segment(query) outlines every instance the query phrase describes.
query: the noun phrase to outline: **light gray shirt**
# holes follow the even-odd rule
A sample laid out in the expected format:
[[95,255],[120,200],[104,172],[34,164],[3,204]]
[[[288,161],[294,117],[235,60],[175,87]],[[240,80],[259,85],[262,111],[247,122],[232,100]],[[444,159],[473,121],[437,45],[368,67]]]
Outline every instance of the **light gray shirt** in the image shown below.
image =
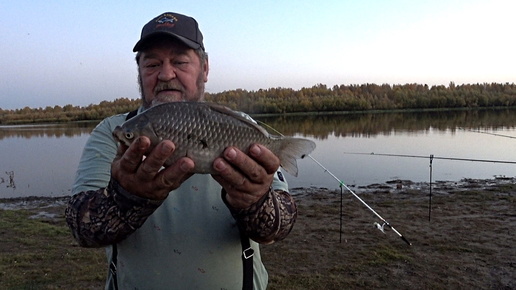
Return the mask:
[[[139,229],[117,244],[118,257],[117,273],[119,289],[241,289],[243,277],[242,250],[238,227],[235,220],[221,198],[221,186],[208,174],[195,174],[178,189],[171,192],[169,196],[147,219]],[[111,134],[115,127],[123,123],[128,114],[123,114],[104,119],[93,131],[84,149],[72,191],[74,194],[106,187],[110,180],[110,167],[117,150],[117,144]],[[262,262],[258,244],[251,240],[251,245],[255,252],[253,261],[254,265],[254,289],[266,289],[268,278],[267,272]],[[287,191],[288,187],[287,183],[275,176],[272,188]],[[111,276],[109,272],[105,289],[112,289]],[[107,247],[108,261],[111,262],[111,247]]]

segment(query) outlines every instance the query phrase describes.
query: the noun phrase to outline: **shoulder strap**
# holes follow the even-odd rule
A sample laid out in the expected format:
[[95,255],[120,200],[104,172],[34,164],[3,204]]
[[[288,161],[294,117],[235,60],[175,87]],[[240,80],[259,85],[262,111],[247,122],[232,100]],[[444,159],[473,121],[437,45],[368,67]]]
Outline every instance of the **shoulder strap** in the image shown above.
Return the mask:
[[[254,251],[251,247],[249,238],[240,227],[236,227],[238,228],[241,242],[242,250],[243,274],[243,283],[242,290],[253,290],[253,284],[254,268],[253,261]],[[221,197],[224,203],[231,209],[226,199],[226,192],[223,187],[221,190]]]
[[109,266],[109,269],[111,273],[112,277],[112,281],[114,289],[114,290],[118,290],[117,275],[117,245],[116,243],[112,245],[112,249],[111,262]]
[[132,118],[137,115],[138,109],[135,110],[130,112],[129,113],[126,117],[126,121]]
[[253,290],[253,262],[254,250],[251,248],[249,238],[244,234],[242,230],[239,229],[241,242],[242,246],[242,250],[243,272],[243,285],[242,290]]

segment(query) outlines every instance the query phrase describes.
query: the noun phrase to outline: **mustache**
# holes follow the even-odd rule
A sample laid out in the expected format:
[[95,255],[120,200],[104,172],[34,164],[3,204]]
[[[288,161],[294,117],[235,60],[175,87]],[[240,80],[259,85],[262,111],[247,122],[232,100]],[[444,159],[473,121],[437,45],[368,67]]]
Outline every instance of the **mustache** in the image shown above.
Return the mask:
[[154,94],[156,94],[160,92],[160,91],[169,90],[175,90],[179,91],[184,92],[184,88],[181,84],[172,82],[159,82],[156,86],[154,90]]

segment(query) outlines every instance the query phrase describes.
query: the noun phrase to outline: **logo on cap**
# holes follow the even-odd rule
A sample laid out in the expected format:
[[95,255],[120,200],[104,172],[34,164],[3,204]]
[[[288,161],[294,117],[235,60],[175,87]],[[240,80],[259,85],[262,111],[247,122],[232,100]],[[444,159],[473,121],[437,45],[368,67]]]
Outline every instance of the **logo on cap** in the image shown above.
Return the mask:
[[176,17],[172,15],[168,14],[164,14],[155,21],[159,24],[155,26],[158,27],[165,26],[170,27],[172,27],[176,25],[174,24],[178,21]]

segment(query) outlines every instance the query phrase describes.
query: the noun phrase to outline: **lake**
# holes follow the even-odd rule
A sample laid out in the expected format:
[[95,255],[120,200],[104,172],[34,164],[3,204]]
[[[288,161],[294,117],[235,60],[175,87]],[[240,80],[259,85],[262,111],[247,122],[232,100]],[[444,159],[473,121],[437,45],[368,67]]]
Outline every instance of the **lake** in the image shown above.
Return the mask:
[[[475,110],[465,111],[395,113],[372,113],[270,117],[256,118],[286,135],[309,138],[317,143],[317,148],[311,155],[328,170],[348,185],[361,186],[398,179],[417,181],[429,181],[430,169],[430,155],[434,156],[431,167],[433,180],[459,181],[464,178],[492,178],[496,176],[516,176],[516,110]],[[96,123],[80,122],[79,123],[11,126],[0,126],[0,198],[39,196],[57,197],[69,194],[83,146]],[[295,178],[286,174],[290,187],[315,187],[338,188],[340,184],[310,158],[298,160],[299,176]]]

